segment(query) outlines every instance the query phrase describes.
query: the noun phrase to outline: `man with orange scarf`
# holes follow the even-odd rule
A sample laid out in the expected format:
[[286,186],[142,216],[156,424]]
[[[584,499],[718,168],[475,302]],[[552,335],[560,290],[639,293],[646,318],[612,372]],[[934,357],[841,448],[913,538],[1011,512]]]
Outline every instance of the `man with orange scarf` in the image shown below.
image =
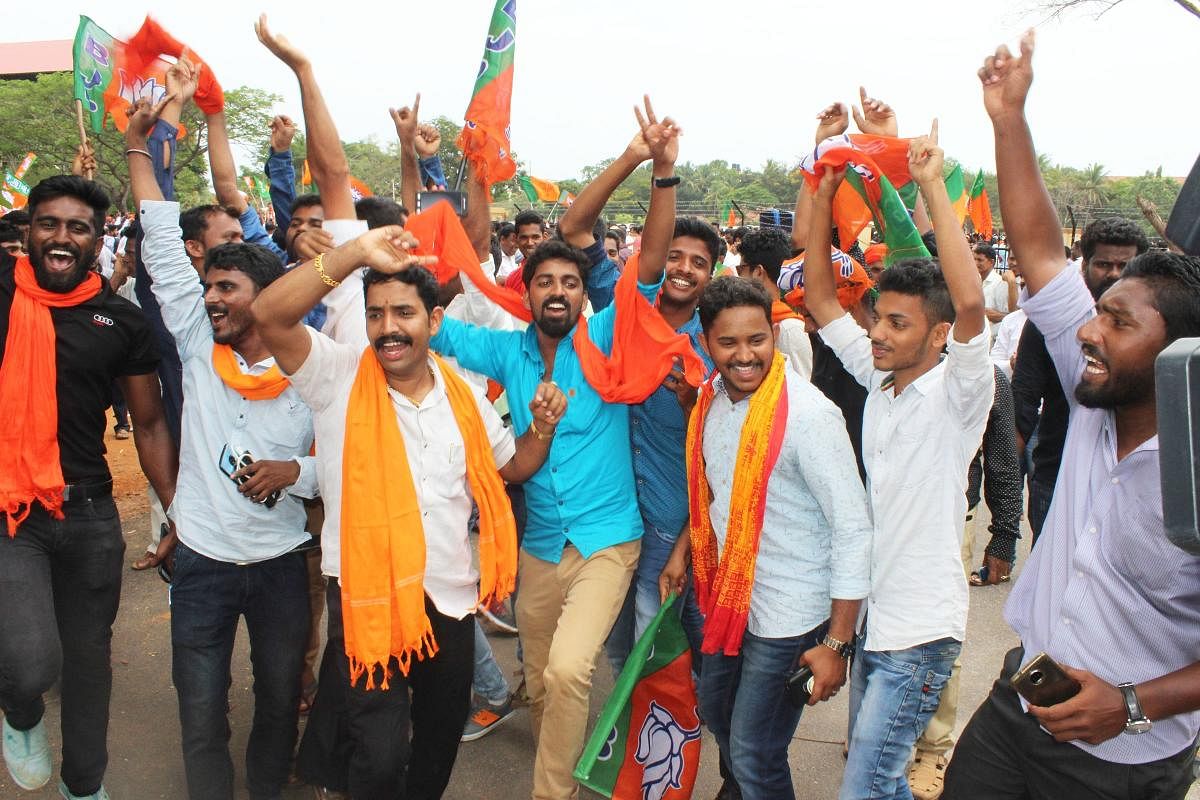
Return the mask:
[[65,798],[108,798],[102,784],[107,761],[106,739],[112,678],[110,638],[118,607],[125,545],[104,453],[105,414],[115,379],[127,400],[136,428],[135,442],[143,469],[158,495],[169,505],[175,493],[176,456],[163,411],[155,369],[159,361],[152,331],[138,308],[116,295],[92,268],[99,250],[109,198],[98,184],[73,176],[55,176],[36,185],[29,197],[30,228],[28,258],[0,253],[0,402],[8,419],[0,431],[0,577],[0,706],[3,710],[3,754],[14,783],[30,791],[44,785],[53,773],[44,720],[42,694],[61,678],[62,761],[60,791]]
[[[516,442],[482,391],[467,383],[429,350],[429,339],[444,323],[436,279],[422,266],[433,258],[410,256],[416,240],[396,226],[375,229],[292,270],[258,297],[253,308],[260,332],[282,368],[313,411],[318,447],[318,474],[327,511],[322,533],[323,573],[327,575],[330,643],[342,643],[338,671],[348,687],[345,697],[348,746],[348,791],[353,798],[440,797],[448,783],[469,708],[474,661],[474,612],[478,604],[505,598],[513,588],[516,570],[516,529],[503,482],[524,482],[547,459],[567,396],[549,381],[539,385],[528,408],[530,421]],[[370,267],[363,276],[368,347],[341,344],[300,324],[308,310],[362,265]],[[480,512],[478,568],[473,566],[468,533],[473,500]]]
[[687,457],[690,513],[690,535],[681,537],[661,577],[664,593],[683,585],[690,555],[700,607],[705,616],[698,698],[703,718],[718,742],[725,783],[719,797],[752,800],[784,800],[795,797],[786,753],[802,713],[785,695],[786,679],[799,662],[812,668],[813,680],[809,706],[830,698],[845,683],[855,621],[869,586],[868,555],[872,538],[865,497],[839,410],[810,383],[786,365],[787,358],[775,348],[777,327],[772,321],[772,299],[756,281],[724,276],[713,281],[700,298],[699,313],[704,331],[701,342],[716,365],[716,373],[703,384],[688,426]]
[[259,292],[284,273],[278,257],[258,244],[230,243],[211,248],[206,254],[203,284],[199,284],[180,232],[178,203],[163,201],[145,145],[157,115],[144,99],[135,104],[126,132],[128,168],[144,236],[141,251],[164,322],[174,341],[183,367],[183,416],[179,485],[171,515],[179,529],[174,552],[171,603],[173,678],[179,698],[183,751],[189,798],[222,800],[234,796],[234,770],[228,747],[228,677],[238,619],[245,617],[254,667],[255,714],[247,752],[247,783],[252,798],[275,798],[285,782],[297,734],[300,667],[307,642],[310,616],[304,548],[310,543],[303,500],[316,496],[315,460],[309,455],[313,441],[311,412],[275,365],[253,322],[249,307]]

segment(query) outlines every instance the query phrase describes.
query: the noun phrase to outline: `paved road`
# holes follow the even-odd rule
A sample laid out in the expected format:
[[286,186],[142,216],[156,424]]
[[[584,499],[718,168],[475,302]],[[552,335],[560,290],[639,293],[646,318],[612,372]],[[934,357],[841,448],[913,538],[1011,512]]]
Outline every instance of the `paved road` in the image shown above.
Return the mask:
[[[185,797],[176,696],[172,683],[166,586],[153,574],[128,572],[113,646],[114,690],[109,738],[110,762],[106,785],[115,800]],[[532,742],[525,710],[485,739],[462,745],[446,800],[523,800],[531,794]],[[798,798],[821,800],[836,798],[842,770],[841,749],[845,734],[846,696],[845,691],[832,701],[805,712],[789,754]],[[960,728],[985,696],[998,671],[1003,653],[1016,643],[1015,637],[1003,622],[1000,612],[1010,586],[972,589],[968,637],[964,648]],[[241,786],[245,751],[253,700],[245,633],[241,633],[235,654],[231,693],[232,748]],[[715,745],[706,733],[696,799],[713,798],[719,786]],[[13,786],[4,772],[0,777],[0,798],[57,798],[56,779],[44,790],[26,794]],[[130,559],[144,545],[145,515],[125,520]],[[609,665],[602,660],[596,672],[593,716],[613,684]],[[515,639],[495,636],[492,643],[504,668],[515,670]],[[48,697],[47,719],[56,760],[59,750],[57,697]],[[286,790],[287,800],[312,797],[307,787]],[[1200,800],[1200,788],[1194,788],[1188,798]],[[1028,555],[1028,539],[1021,550],[1021,561]]]

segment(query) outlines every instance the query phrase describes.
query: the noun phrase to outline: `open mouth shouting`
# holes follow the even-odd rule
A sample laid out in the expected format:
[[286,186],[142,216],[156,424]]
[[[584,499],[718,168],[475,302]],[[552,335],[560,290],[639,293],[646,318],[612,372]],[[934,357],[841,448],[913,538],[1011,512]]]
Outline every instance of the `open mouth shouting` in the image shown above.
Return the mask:
[[541,308],[543,316],[554,319],[565,319],[569,311],[569,305],[565,297],[552,297],[544,301]]
[[1107,362],[1100,355],[1098,350],[1090,345],[1083,345],[1082,350],[1085,361],[1085,367],[1083,377],[1084,381],[1102,380],[1108,377],[1109,372]]
[[685,275],[679,274],[672,274],[667,276],[666,284],[680,292],[689,292],[693,290],[697,287],[698,283]]
[[214,331],[218,331],[228,318],[228,312],[226,307],[222,306],[206,306],[206,311],[212,327]]
[[398,335],[387,335],[377,339],[374,344],[375,349],[381,359],[388,362],[395,362],[401,360],[410,352],[412,345],[412,339],[406,336]]
[[56,246],[46,250],[42,260],[44,268],[48,271],[54,273],[68,273],[75,268],[79,260],[79,251],[72,247]]

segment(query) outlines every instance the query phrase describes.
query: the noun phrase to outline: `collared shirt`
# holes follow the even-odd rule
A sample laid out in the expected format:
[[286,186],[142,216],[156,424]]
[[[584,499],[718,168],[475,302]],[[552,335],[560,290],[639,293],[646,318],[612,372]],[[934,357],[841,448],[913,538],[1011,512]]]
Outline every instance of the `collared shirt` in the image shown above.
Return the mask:
[[980,446],[994,394],[994,371],[988,355],[988,333],[986,329],[965,344],[949,336],[947,357],[895,396],[891,375],[875,370],[867,334],[847,313],[821,329],[820,334],[846,368],[869,391],[864,411],[863,451],[874,530],[867,623],[868,650],[900,650],[949,636],[960,641],[965,637],[968,597],[960,550],[966,507],[967,468]]
[[[307,540],[305,511],[302,498],[316,495],[315,464],[308,455],[313,441],[312,413],[291,386],[274,399],[250,401],[228,386],[214,371],[212,326],[205,311],[203,292],[180,235],[178,203],[143,201],[139,210],[144,237],[141,250],[166,326],[174,338],[183,368],[183,421],[176,497],[171,511],[182,543],[213,560],[236,563],[251,563],[277,557]],[[273,508],[248,500],[220,466],[225,449],[249,453],[254,460],[301,460],[300,479],[283,494]],[[274,364],[273,358],[249,366],[238,357],[239,368],[246,374],[262,374]]]
[[[528,516],[522,546],[535,557],[557,564],[567,542],[573,544],[586,559],[600,549],[640,538],[644,531],[633,476],[628,405],[607,403],[586,380],[573,343],[574,328],[557,344],[552,379],[568,397],[567,411],[557,426],[555,440],[545,463],[525,484]],[[495,331],[445,319],[430,347],[457,360],[462,367],[487,375],[505,386],[514,431],[524,432],[532,421],[529,405],[546,369],[539,349],[536,324],[523,331]],[[606,355],[612,352],[616,306],[610,305],[587,320],[588,337]],[[652,285],[637,284],[640,292],[653,303],[662,281]]]
[[[785,373],[788,412],[782,450],[766,484],[767,496],[751,595],[748,630],[757,637],[782,638],[804,634],[829,617],[832,599],[858,600],[866,596],[870,587],[869,558],[872,534],[864,492],[840,412],[820,391],[789,369]],[[743,428],[750,405],[749,396],[734,404],[728,396],[722,377],[715,381],[715,394],[705,424],[703,450],[708,481],[713,493],[710,516],[719,551],[723,552],[728,524],[730,499]]]
[[985,307],[989,310],[1007,313],[1009,309],[1008,300],[1008,286],[997,270],[993,268],[983,280],[982,283],[985,303]]
[[1005,378],[1011,381],[1013,374],[1013,357],[1016,353],[1018,346],[1027,318],[1023,309],[1019,308],[1010,313],[995,327],[996,333],[991,352],[992,361],[1004,374]]
[[[426,552],[424,589],[440,612],[459,620],[476,608],[478,572],[473,565],[468,532],[473,500],[467,475],[464,441],[446,393],[443,376],[430,359],[435,386],[418,406],[390,387],[388,391],[405,446],[405,452],[421,513]],[[327,509],[322,530],[322,570],[325,575],[339,577],[341,569],[340,520],[345,423],[351,390],[362,358],[375,355],[353,345],[341,344],[308,328],[312,343],[309,355],[290,380],[312,409],[318,445],[317,454],[321,491]],[[514,439],[482,392],[471,387],[498,469],[508,463],[516,453]]]
[[[1094,313],[1094,302],[1078,270],[1067,268],[1024,304],[1030,320],[1040,329],[1070,403],[1070,418],[1057,485],[1041,537],[1006,604],[1005,618],[1023,641],[1027,661],[1043,650],[1060,663],[1091,671],[1112,685],[1128,681],[1136,684],[1163,676],[1200,660],[1200,559],[1171,544],[1164,533],[1157,434],[1118,461],[1116,420],[1112,410],[1081,407],[1072,397],[1085,365],[1075,333]],[[1200,729],[1200,711],[1154,721],[1152,731],[1137,736],[1119,735],[1098,745],[1071,743],[1106,761],[1131,764],[1144,763],[1177,754],[1194,742]]]
[[[630,406],[631,441],[633,450],[633,466],[639,507],[645,520],[659,530],[673,535],[681,532],[689,517],[686,470],[685,445],[687,422],[675,392],[661,385],[642,403]],[[704,362],[707,371],[711,371],[713,363],[698,341],[702,331],[697,312],[675,332],[688,336],[694,351]]]

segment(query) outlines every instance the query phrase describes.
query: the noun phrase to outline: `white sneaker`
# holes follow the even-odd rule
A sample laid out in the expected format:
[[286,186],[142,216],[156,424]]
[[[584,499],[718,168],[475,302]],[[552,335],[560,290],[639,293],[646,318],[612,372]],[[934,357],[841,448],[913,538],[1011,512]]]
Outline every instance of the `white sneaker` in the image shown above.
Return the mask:
[[6,765],[13,780],[20,787],[27,790],[35,790],[45,785],[50,779],[52,772],[52,765],[44,721],[40,721],[29,731],[18,731],[11,727],[5,718],[3,722],[3,754]]
[[59,786],[59,792],[65,800],[110,800],[110,796],[102,785],[95,793],[85,796],[77,796],[71,793],[64,783],[60,779]]

